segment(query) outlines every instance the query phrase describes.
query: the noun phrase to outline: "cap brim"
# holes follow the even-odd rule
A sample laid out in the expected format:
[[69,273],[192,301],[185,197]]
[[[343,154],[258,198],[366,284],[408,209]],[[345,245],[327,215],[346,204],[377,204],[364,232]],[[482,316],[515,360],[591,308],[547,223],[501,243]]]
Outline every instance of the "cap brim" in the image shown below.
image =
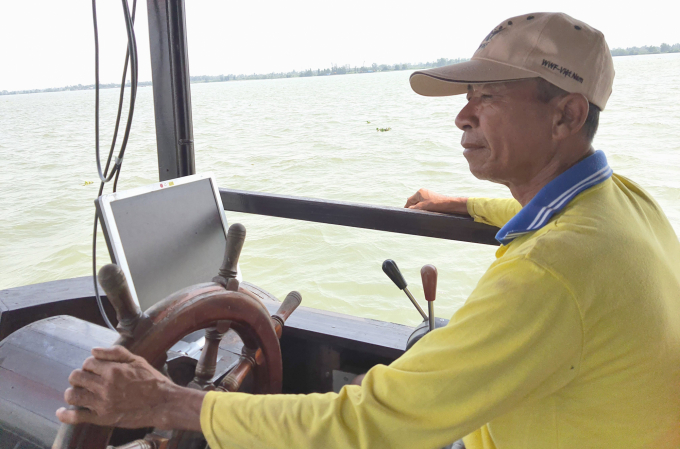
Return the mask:
[[504,82],[532,78],[541,76],[533,72],[493,61],[482,59],[475,59],[468,61],[447,66],[414,72],[410,77],[410,85],[415,92],[424,96],[447,96],[467,93],[467,84]]

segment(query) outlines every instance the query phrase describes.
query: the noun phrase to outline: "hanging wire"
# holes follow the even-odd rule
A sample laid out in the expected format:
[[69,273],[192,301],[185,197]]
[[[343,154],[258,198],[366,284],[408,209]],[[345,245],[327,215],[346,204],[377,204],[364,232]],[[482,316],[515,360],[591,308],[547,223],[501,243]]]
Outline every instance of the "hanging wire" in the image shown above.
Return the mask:
[[[96,143],[95,148],[97,168],[100,180],[100,185],[97,197],[102,195],[105,184],[115,177],[113,188],[115,193],[122,164],[130,133],[136,97],[138,80],[138,64],[136,40],[134,32],[134,23],[137,0],[133,0],[132,14],[130,14],[127,0],[122,0],[124,14],[128,38],[128,42],[121,84],[118,108],[114,132],[105,168],[102,173],[101,166],[99,136],[99,52],[98,31],[96,9],[96,0],[92,0],[95,50],[95,137]],[[125,82],[127,77],[128,63],[130,61],[130,100],[127,121],[123,139],[118,156],[117,155],[110,173],[108,173],[114,154],[117,139],[124,100]],[[115,330],[105,311],[99,291],[96,274],[96,242],[98,227],[98,216],[95,212],[93,235],[92,256],[93,280],[95,295],[100,312],[105,323],[110,329]]]

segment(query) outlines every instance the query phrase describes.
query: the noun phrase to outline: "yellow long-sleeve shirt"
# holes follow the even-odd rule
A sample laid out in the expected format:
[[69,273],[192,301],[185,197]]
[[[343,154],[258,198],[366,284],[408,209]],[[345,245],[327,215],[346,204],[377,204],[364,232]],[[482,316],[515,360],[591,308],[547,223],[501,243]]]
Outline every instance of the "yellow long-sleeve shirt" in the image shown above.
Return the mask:
[[[430,333],[391,365],[371,368],[361,386],[346,386],[337,394],[251,396],[239,393],[207,393],[201,412],[201,426],[211,448],[438,448],[464,436],[467,449],[648,448],[652,449],[680,448],[680,243],[661,209],[641,188],[624,178],[616,175],[580,193],[539,229],[521,235],[497,250],[497,257],[461,309],[456,312],[447,326]],[[514,200],[469,200],[468,209],[475,219],[502,227],[520,208]]]

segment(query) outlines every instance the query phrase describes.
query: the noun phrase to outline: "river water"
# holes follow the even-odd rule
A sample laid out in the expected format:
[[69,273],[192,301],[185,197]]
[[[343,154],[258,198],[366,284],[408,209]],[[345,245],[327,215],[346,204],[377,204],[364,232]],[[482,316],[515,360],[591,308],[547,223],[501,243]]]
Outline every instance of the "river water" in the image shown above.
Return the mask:
[[[468,171],[454,119],[464,102],[463,97],[427,98],[413,94],[408,84],[409,71],[355,75],[201,84],[191,85],[197,172],[213,172],[221,187],[400,207],[420,186],[453,196],[510,196],[504,187],[476,180]],[[98,187],[94,157],[94,94],[91,90],[0,97],[0,289],[90,274],[93,203]],[[495,247],[228,212],[228,221],[245,223],[248,235],[241,259],[244,278],[282,298],[290,289],[301,291],[306,306],[412,325],[420,321],[418,313],[381,271],[381,262],[388,257],[398,262],[415,296],[424,304],[419,271],[425,263],[434,263],[440,274],[435,314],[447,318],[460,307],[494,257]],[[661,205],[678,232],[680,222],[680,54],[615,57],[616,79],[612,96],[601,120],[594,147],[605,151],[614,170],[633,179],[647,189]],[[132,133],[118,190],[156,182],[157,172],[151,87],[139,88]],[[114,89],[101,91],[103,149],[113,129],[118,91]],[[100,265],[108,256],[100,234],[98,257]],[[376,127],[392,129],[377,133]]]

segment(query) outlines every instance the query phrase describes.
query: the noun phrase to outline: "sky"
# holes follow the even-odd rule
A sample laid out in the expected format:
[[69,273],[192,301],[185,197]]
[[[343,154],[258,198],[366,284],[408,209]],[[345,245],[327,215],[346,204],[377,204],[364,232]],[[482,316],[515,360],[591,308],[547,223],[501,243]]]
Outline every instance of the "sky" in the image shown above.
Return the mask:
[[[256,1],[186,0],[186,11],[191,75],[250,74],[324,68],[334,65],[360,65],[428,62],[441,58],[470,57],[488,32],[507,18],[531,12],[548,11],[564,12],[597,28],[604,33],[610,48],[679,43],[680,35],[677,19],[680,15],[680,0],[649,0],[642,2],[607,2],[596,0],[459,1],[395,1],[347,0],[334,2],[314,0],[260,0]],[[59,1],[49,0],[4,0],[0,20],[0,91],[35,89],[94,83],[94,45],[91,2],[84,0]],[[99,0],[97,4],[100,48],[100,79],[102,83],[119,82],[125,57],[126,37],[121,1]],[[136,31],[140,64],[139,81],[151,80],[146,1],[139,0]]]

